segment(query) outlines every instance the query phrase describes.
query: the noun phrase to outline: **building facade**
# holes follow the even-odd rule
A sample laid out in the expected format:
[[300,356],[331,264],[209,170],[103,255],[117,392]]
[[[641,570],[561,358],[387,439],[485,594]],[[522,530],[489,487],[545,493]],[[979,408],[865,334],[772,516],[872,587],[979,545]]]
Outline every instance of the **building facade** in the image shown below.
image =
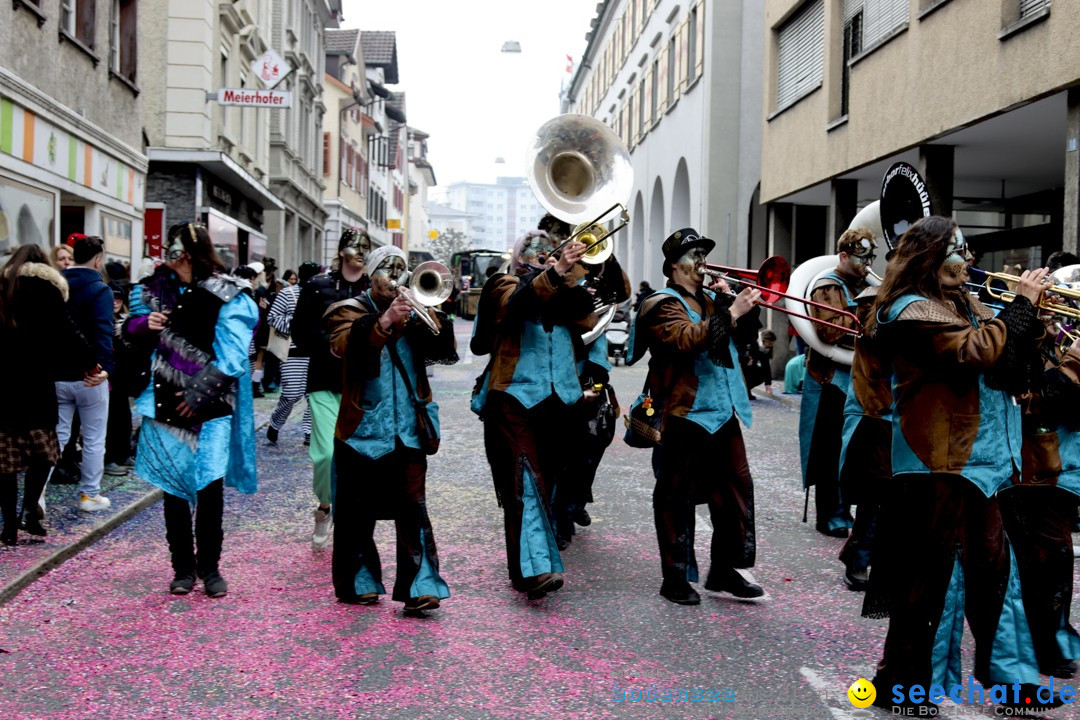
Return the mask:
[[273,0],[272,45],[292,67],[292,73],[281,82],[281,89],[292,92],[292,106],[275,113],[271,122],[270,145],[270,187],[285,207],[267,213],[267,224],[271,252],[280,268],[297,267],[300,262],[321,259],[324,246],[323,235],[328,214],[323,206],[324,174],[322,164],[325,149],[320,144],[324,119],[327,109],[324,99],[325,28],[337,28],[340,16],[340,0]]
[[984,269],[999,269],[1008,262],[1035,268],[1055,249],[1076,250],[1080,226],[1080,45],[1074,41],[1080,29],[1080,4],[1022,0],[766,0],[765,102],[763,128],[762,201],[768,203],[770,249],[799,261],[831,252],[836,238],[860,207],[878,198],[884,172],[897,160],[917,166],[928,183],[934,213],[956,217]]
[[433,166],[427,156],[427,142],[430,137],[427,133],[410,126],[407,130],[408,136],[408,188],[407,244],[411,251],[424,251],[433,228],[429,212],[429,189],[437,185]]
[[73,231],[104,237],[108,258],[137,266],[142,255],[143,213],[148,163],[142,140],[140,116],[144,97],[140,91],[155,77],[143,64],[140,52],[145,41],[141,32],[147,25],[143,4],[132,0],[22,0],[0,6],[0,254],[20,244],[55,245]]
[[373,97],[366,78],[359,29],[327,29],[326,34],[326,72],[324,91],[327,108],[323,128],[323,155],[324,207],[327,213],[322,263],[329,264],[337,252],[338,242],[344,230],[351,227],[368,228],[367,205],[369,178],[367,149],[369,136],[375,131],[365,120]]
[[366,108],[364,121],[367,134],[368,182],[367,215],[369,233],[376,244],[390,244],[407,249],[407,226],[409,214],[409,192],[408,134],[405,93],[391,91],[385,86],[399,84],[396,34],[389,31],[362,31],[361,36],[366,74],[372,98]]
[[192,220],[205,223],[223,260],[230,266],[254,262],[269,253],[264,213],[284,208],[269,188],[270,157],[269,146],[271,116],[281,109],[224,106],[217,101],[218,91],[224,88],[261,88],[251,66],[270,46],[266,31],[270,26],[271,0],[244,0],[223,4],[208,0],[186,0],[182,3],[142,3],[146,34],[140,48],[140,61],[148,76],[159,79],[144,91],[142,120],[150,163],[147,187],[145,256],[158,259],[163,256],[162,236],[171,224]]
[[693,227],[718,241],[711,258],[715,262],[742,266],[765,259],[765,217],[756,198],[760,167],[762,47],[764,11],[760,0],[696,0],[686,3],[675,0],[608,0],[600,3],[588,37],[588,45],[572,81],[564,104],[568,110],[598,117],[615,130],[629,150],[634,171],[634,188],[627,208],[632,224],[616,236],[616,254],[634,281],[649,280],[654,286],[663,281],[661,245],[669,233],[679,228]]
[[524,235],[528,230],[536,228],[538,222],[546,212],[535,197],[526,179],[522,177],[499,177],[494,184],[459,182],[451,183],[442,195],[440,204],[456,211],[456,215],[440,209],[431,210],[432,219],[438,230],[451,229],[450,223],[456,223],[455,228],[468,227],[466,234],[472,248],[498,250],[511,249],[516,239]]

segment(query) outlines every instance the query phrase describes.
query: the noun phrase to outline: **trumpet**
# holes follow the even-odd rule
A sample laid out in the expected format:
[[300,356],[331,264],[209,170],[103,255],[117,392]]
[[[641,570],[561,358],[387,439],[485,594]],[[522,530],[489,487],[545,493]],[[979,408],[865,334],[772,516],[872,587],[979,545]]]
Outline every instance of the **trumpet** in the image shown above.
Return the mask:
[[[712,264],[706,264],[701,271],[711,277],[757,289],[762,292],[762,301],[757,305],[801,318],[860,337],[863,333],[860,321],[854,313],[787,293],[791,273],[789,264],[783,257],[774,256],[765,260],[757,271]],[[852,327],[823,320],[810,315],[797,312],[776,303],[782,298],[795,300],[807,306],[818,307],[841,315],[852,321]]]
[[[1047,293],[1074,300],[1080,300],[1080,291],[1066,285],[1056,284],[1048,284],[1037,306],[1038,310],[1075,319],[1080,319],[1080,309],[1065,303],[1055,302],[1047,296]],[[1004,303],[1012,302],[1016,296],[1015,292],[994,288],[991,284],[993,280],[998,280],[1008,283],[1015,283],[1021,280],[1019,276],[1003,273],[985,271],[974,267],[969,267],[967,272],[977,278],[982,276],[983,280],[979,285],[985,288],[988,294],[994,299]]]
[[416,266],[410,278],[409,289],[404,288],[395,280],[390,282],[390,286],[409,302],[419,319],[423,321],[432,333],[438,335],[441,329],[427,313],[427,308],[437,306],[449,298],[453,287],[452,274],[444,265],[436,261],[428,261]]

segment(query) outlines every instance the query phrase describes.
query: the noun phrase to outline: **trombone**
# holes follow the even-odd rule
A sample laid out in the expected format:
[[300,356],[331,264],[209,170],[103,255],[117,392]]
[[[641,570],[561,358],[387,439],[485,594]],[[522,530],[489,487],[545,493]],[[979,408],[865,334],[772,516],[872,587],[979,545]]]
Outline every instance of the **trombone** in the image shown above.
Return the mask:
[[416,266],[411,276],[408,290],[396,281],[391,281],[390,286],[394,289],[412,305],[417,317],[424,322],[432,333],[438,335],[441,329],[427,313],[427,308],[437,306],[449,298],[453,287],[452,273],[442,264],[436,261],[428,261]]
[[[1038,310],[1075,319],[1080,319],[1080,309],[1065,303],[1055,302],[1046,295],[1048,293],[1080,302],[1080,291],[1065,285],[1057,284],[1049,284],[1045,289],[1042,297],[1037,305]],[[1010,274],[985,271],[974,267],[969,267],[968,272],[977,278],[981,276],[983,280],[978,286],[985,288],[990,297],[1004,303],[1011,302],[1016,298],[1016,293],[1008,290],[1000,290],[991,286],[992,280],[998,280],[1008,283],[1017,283],[1021,277]]]
[[[790,266],[787,260],[780,256],[773,256],[765,260],[757,271],[712,264],[705,264],[703,271],[706,275],[759,290],[762,294],[762,301],[759,306],[779,311],[792,316],[801,318],[857,336],[863,335],[861,323],[854,313],[821,303],[787,293],[791,274]],[[781,298],[789,298],[807,306],[822,308],[840,315],[852,321],[852,328],[791,310],[776,303]]]
[[[598,265],[603,263],[613,255],[613,245],[608,238],[628,225],[630,221],[628,213],[622,204],[616,203],[592,220],[578,225],[570,236],[563,242],[553,249],[551,254],[554,255],[560,251],[568,244],[576,239],[586,245],[581,263]],[[618,209],[619,225],[611,230],[606,229],[600,224],[602,220]]]

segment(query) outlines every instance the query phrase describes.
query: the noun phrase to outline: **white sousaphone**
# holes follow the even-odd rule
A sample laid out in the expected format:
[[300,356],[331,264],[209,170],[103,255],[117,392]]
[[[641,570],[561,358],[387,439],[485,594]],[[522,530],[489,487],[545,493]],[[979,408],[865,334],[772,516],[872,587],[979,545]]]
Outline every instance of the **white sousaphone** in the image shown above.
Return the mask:
[[[538,129],[527,150],[526,177],[537,200],[551,215],[575,226],[570,238],[584,243],[588,248],[581,262],[592,265],[603,264],[614,252],[614,241],[611,236],[630,223],[625,206],[633,189],[633,171],[628,150],[615,132],[601,121],[591,116],[579,114],[563,114],[551,119]],[[581,336],[587,346],[603,333],[617,310],[617,305],[598,297],[596,308],[598,320],[593,329]],[[603,225],[606,218],[613,225],[617,218],[622,223],[609,229]]]
[[[895,163],[884,176],[879,200],[870,203],[855,216],[847,229],[864,228],[873,233],[876,240],[884,239],[888,248],[893,249],[905,231],[917,220],[932,215],[927,186],[914,167],[906,163]],[[828,273],[836,268],[839,262],[839,254],[832,254],[814,258],[801,264],[792,272],[788,293],[808,300],[815,286]],[[851,365],[853,361],[853,350],[835,345],[826,344],[819,339],[812,321],[792,314],[789,321],[801,337],[814,351],[840,364]],[[788,298],[784,303],[792,311],[809,314],[811,308],[801,301]],[[870,285],[881,285],[881,278],[872,272],[868,279]]]

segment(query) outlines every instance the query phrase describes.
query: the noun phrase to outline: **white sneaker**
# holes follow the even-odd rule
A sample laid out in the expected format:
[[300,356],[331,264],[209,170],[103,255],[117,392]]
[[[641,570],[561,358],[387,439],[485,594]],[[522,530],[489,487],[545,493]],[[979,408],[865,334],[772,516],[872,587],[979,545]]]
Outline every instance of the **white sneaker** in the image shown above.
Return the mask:
[[112,505],[109,499],[99,494],[91,497],[84,493],[80,493],[79,509],[88,512],[94,512],[107,509]]
[[317,549],[322,549],[328,544],[333,523],[333,518],[332,511],[323,510],[321,508],[314,511],[314,529],[312,539],[313,546]]

